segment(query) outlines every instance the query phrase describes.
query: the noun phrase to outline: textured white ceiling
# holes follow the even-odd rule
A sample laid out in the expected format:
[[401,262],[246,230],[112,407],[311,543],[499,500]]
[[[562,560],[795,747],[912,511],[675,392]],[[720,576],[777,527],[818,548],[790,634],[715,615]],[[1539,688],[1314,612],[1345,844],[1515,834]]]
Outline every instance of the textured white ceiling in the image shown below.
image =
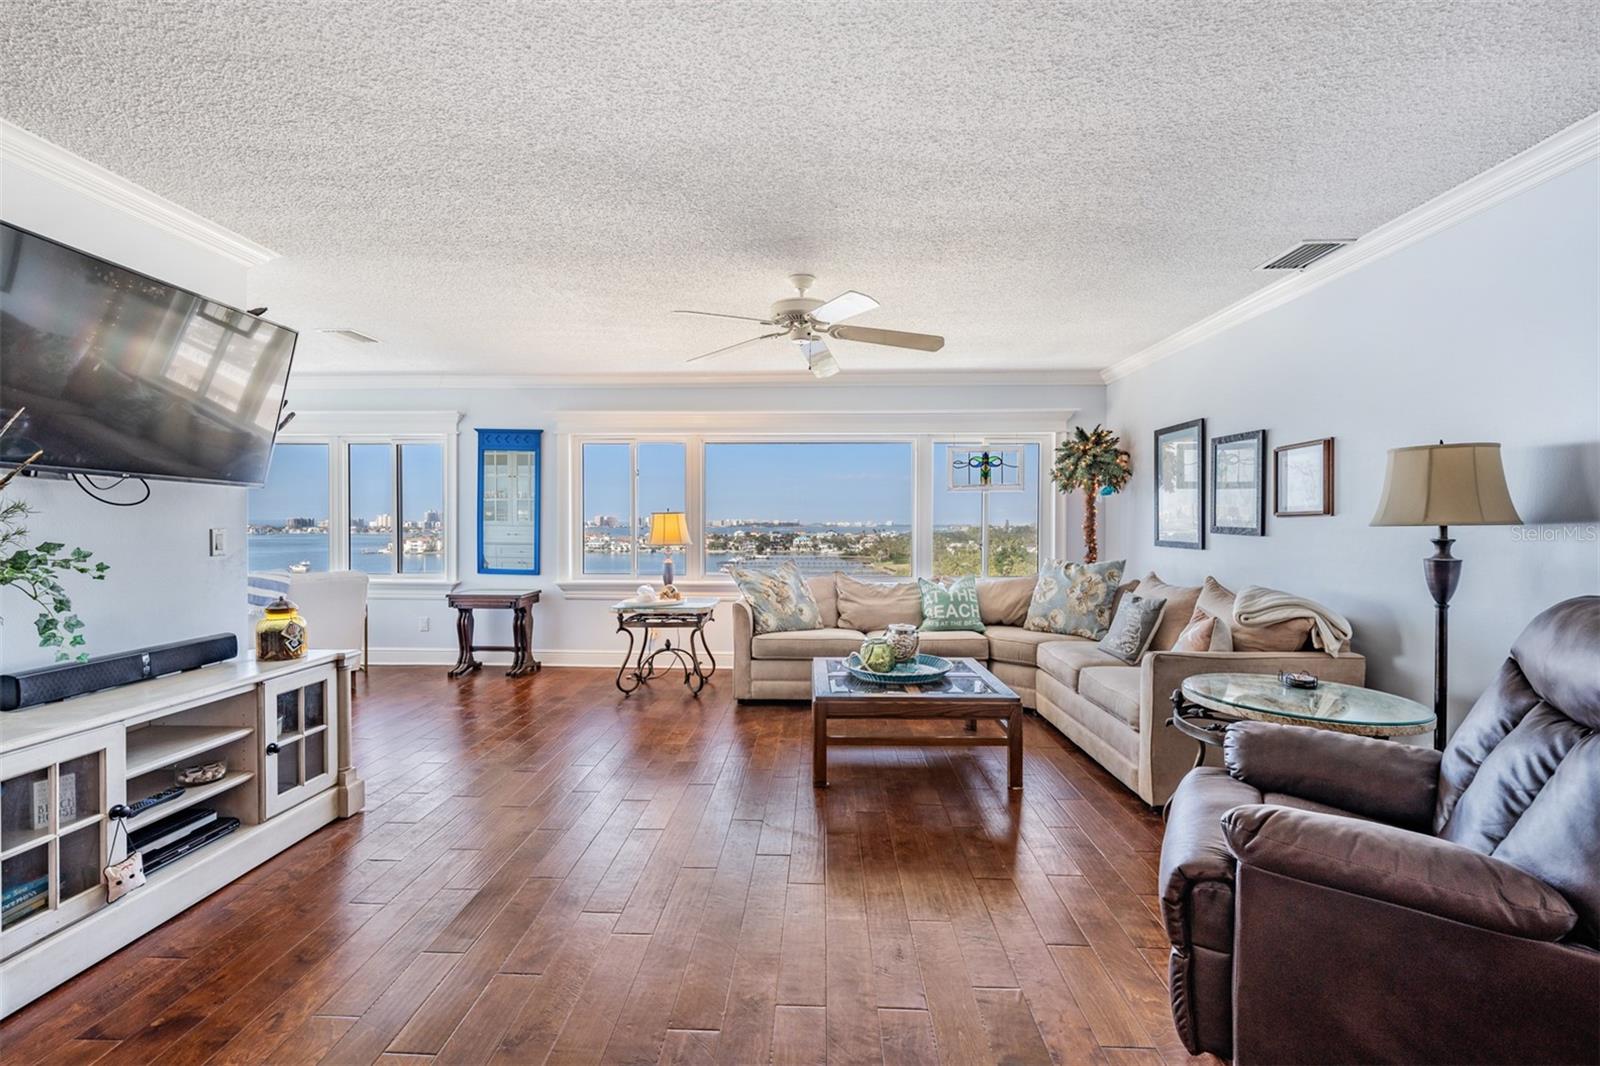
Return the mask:
[[[0,40],[0,107],[9,119],[279,251],[283,258],[255,271],[251,298],[305,333],[302,371],[392,370],[551,374],[799,370],[798,358],[780,342],[687,369],[685,357],[754,334],[742,323],[672,318],[674,306],[761,315],[796,270],[818,275],[818,297],[857,287],[883,304],[859,323],[947,335],[937,356],[838,343],[845,369],[1058,369],[1105,366],[1273,280],[1250,269],[1301,238],[1360,235],[1600,108],[1600,25],[1593,0],[1108,3],[544,4],[422,0],[279,2],[34,0],[6,5]],[[352,326],[384,341],[360,347],[309,331]]]

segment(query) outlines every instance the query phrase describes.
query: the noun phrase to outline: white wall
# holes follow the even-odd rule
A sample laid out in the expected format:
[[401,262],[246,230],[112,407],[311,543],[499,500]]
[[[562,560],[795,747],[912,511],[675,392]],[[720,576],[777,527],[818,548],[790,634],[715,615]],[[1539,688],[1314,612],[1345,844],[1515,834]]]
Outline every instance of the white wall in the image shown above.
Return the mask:
[[[289,400],[296,411],[353,411],[454,410],[462,413],[458,470],[459,535],[455,550],[461,583],[480,587],[541,589],[542,599],[535,611],[535,654],[549,665],[615,665],[626,645],[606,607],[611,600],[566,598],[558,586],[558,459],[562,434],[556,431],[557,419],[569,420],[586,412],[684,412],[686,425],[695,413],[780,412],[773,429],[803,428],[808,414],[965,411],[993,411],[993,433],[1006,433],[1008,411],[1079,411],[1077,418],[1091,425],[1103,417],[1103,386],[945,385],[913,388],[851,383],[843,376],[828,382],[737,386],[570,388],[431,388],[323,388],[310,377],[291,382]],[[476,427],[545,429],[542,507],[542,574],[526,577],[475,574]],[[369,604],[374,662],[450,663],[455,657],[455,620],[440,591],[398,594],[376,588]],[[504,612],[480,612],[476,640],[481,643],[510,643],[509,625]],[[723,609],[709,631],[710,646],[725,665],[732,646],[729,612]],[[1082,513],[1069,504],[1064,522],[1070,548],[1076,552]]]
[[[1381,488],[1387,448],[1437,441],[1500,441],[1512,497],[1528,527],[1454,527],[1464,573],[1451,607],[1451,722],[1453,726],[1492,677],[1520,629],[1540,610],[1566,597],[1600,592],[1600,363],[1597,189],[1600,166],[1591,161],[1109,386],[1107,422],[1131,443],[1136,473],[1132,489],[1108,509],[1112,552],[1126,555],[1135,576],[1153,568],[1168,580],[1195,583],[1210,573],[1234,589],[1253,582],[1322,599],[1351,619],[1374,686],[1430,702],[1432,689],[1433,612],[1419,560],[1432,552],[1430,528],[1369,528]],[[1153,547],[1152,436],[1156,428],[1204,416],[1208,436],[1265,429],[1270,447],[1325,436],[1336,437],[1336,516],[1274,519],[1269,512],[1266,538],[1209,535],[1205,552]]]
[[[152,497],[140,507],[117,509],[92,501],[71,482],[40,479],[15,480],[6,491],[30,502],[39,513],[27,523],[34,540],[56,540],[91,551],[111,569],[102,583],[73,575],[63,581],[86,628],[87,650],[92,656],[225,631],[245,636],[245,489],[151,481]],[[245,267],[7,160],[0,159],[0,213],[10,222],[176,284],[236,305],[245,299]],[[33,602],[9,587],[0,594],[0,663],[8,672],[53,663],[54,652],[37,647]],[[226,529],[229,553],[216,559],[209,555],[208,530],[214,526]]]

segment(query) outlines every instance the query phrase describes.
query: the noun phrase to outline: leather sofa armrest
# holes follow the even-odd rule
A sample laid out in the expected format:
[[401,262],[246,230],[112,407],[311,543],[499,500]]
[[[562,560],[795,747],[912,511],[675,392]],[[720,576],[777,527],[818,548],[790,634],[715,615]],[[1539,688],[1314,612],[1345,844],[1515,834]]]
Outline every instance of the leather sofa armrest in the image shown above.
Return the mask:
[[1414,830],[1427,831],[1434,816],[1441,754],[1431,749],[1314,729],[1248,721],[1229,725],[1223,742],[1224,762],[1230,775],[1266,793],[1286,793]]
[[[1232,888],[1236,860],[1228,846],[1221,820],[1226,812],[1242,805],[1260,804],[1261,792],[1217,768],[1203,767],[1190,772],[1175,789],[1168,807],[1160,854],[1158,884],[1161,890],[1161,907],[1170,942],[1182,951],[1195,941],[1222,951],[1229,949],[1232,939]],[[1220,887],[1225,893],[1226,907],[1211,911],[1192,897],[1197,890],[1205,893],[1207,884]]]
[[1373,899],[1491,931],[1533,940],[1556,941],[1565,936],[1576,924],[1576,912],[1559,892],[1508,863],[1438,838],[1372,822],[1258,803],[1234,808],[1222,817],[1229,846],[1240,864],[1299,881]]
[[1161,909],[1171,947],[1168,962],[1168,980],[1174,1025],[1190,1053],[1210,1052],[1227,1061],[1232,1058],[1232,992],[1236,863],[1224,837],[1221,816],[1236,805],[1260,803],[1261,793],[1218,768],[1202,767],[1186,775],[1172,794],[1161,848],[1158,883]]

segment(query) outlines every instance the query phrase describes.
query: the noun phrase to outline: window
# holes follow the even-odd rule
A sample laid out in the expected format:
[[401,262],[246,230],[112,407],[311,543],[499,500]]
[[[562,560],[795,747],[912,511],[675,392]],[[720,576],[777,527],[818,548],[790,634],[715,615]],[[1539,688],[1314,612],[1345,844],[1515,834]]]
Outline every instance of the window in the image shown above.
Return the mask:
[[278,444],[274,450],[266,485],[249,493],[247,538],[249,567],[252,571],[295,569],[302,571],[324,571],[330,569],[329,524],[329,444]]
[[446,545],[443,526],[443,445],[420,443],[353,443],[348,445],[349,555],[351,569],[375,575],[404,574],[443,574]]
[[[249,566],[251,570],[356,570],[380,579],[452,580],[455,572],[453,554],[455,425],[458,415],[446,413],[301,414],[295,423],[296,433],[279,435],[266,485],[249,494]],[[389,424],[406,429],[408,420],[430,429],[426,432],[387,435],[375,432],[315,432],[336,419],[353,421],[353,429]]]
[[[1030,575],[1038,572],[1040,488],[1039,447],[1037,443],[970,443],[936,442],[933,447],[933,489],[932,570],[936,577]],[[989,467],[987,485],[980,472]]]
[[1055,511],[1046,506],[1043,463],[1053,438],[1047,430],[1008,437],[940,437],[913,431],[901,436],[863,428],[861,436],[780,437],[729,433],[686,433],[668,438],[653,428],[646,437],[576,435],[570,439],[559,498],[567,508],[559,572],[570,594],[599,598],[660,575],[663,553],[644,544],[653,511],[683,511],[692,546],[673,551],[674,570],[698,592],[721,590],[729,564],[771,565],[792,561],[804,574],[838,572],[885,580],[915,576],[1020,576],[1037,574],[1041,552],[1056,553]]
[[386,444],[350,444],[348,448],[349,551],[350,568],[370,574],[394,573],[396,481],[393,468],[393,446]]
[[913,443],[893,442],[709,442],[704,445],[704,542],[706,574],[715,574],[731,563],[792,561],[804,572],[840,571],[861,575],[908,576],[912,573]]
[[[686,506],[686,444],[681,441],[645,441],[637,442],[587,442],[582,445],[582,573],[594,575],[653,576],[660,573],[667,553],[642,544],[649,532],[650,516],[655,511],[684,511]],[[675,567],[681,574],[686,567],[686,551],[678,549],[670,553]]]

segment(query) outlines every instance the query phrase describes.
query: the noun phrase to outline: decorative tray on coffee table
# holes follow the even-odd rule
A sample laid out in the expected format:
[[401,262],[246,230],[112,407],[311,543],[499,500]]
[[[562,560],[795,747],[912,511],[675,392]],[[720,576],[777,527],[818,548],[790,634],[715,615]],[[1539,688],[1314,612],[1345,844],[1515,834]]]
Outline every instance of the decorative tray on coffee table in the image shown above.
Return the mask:
[[955,665],[949,659],[929,654],[918,654],[914,660],[898,663],[888,672],[871,671],[864,667],[859,654],[852,652],[844,661],[845,668],[854,676],[860,679],[880,684],[902,685],[928,683],[942,678],[952,670]]

